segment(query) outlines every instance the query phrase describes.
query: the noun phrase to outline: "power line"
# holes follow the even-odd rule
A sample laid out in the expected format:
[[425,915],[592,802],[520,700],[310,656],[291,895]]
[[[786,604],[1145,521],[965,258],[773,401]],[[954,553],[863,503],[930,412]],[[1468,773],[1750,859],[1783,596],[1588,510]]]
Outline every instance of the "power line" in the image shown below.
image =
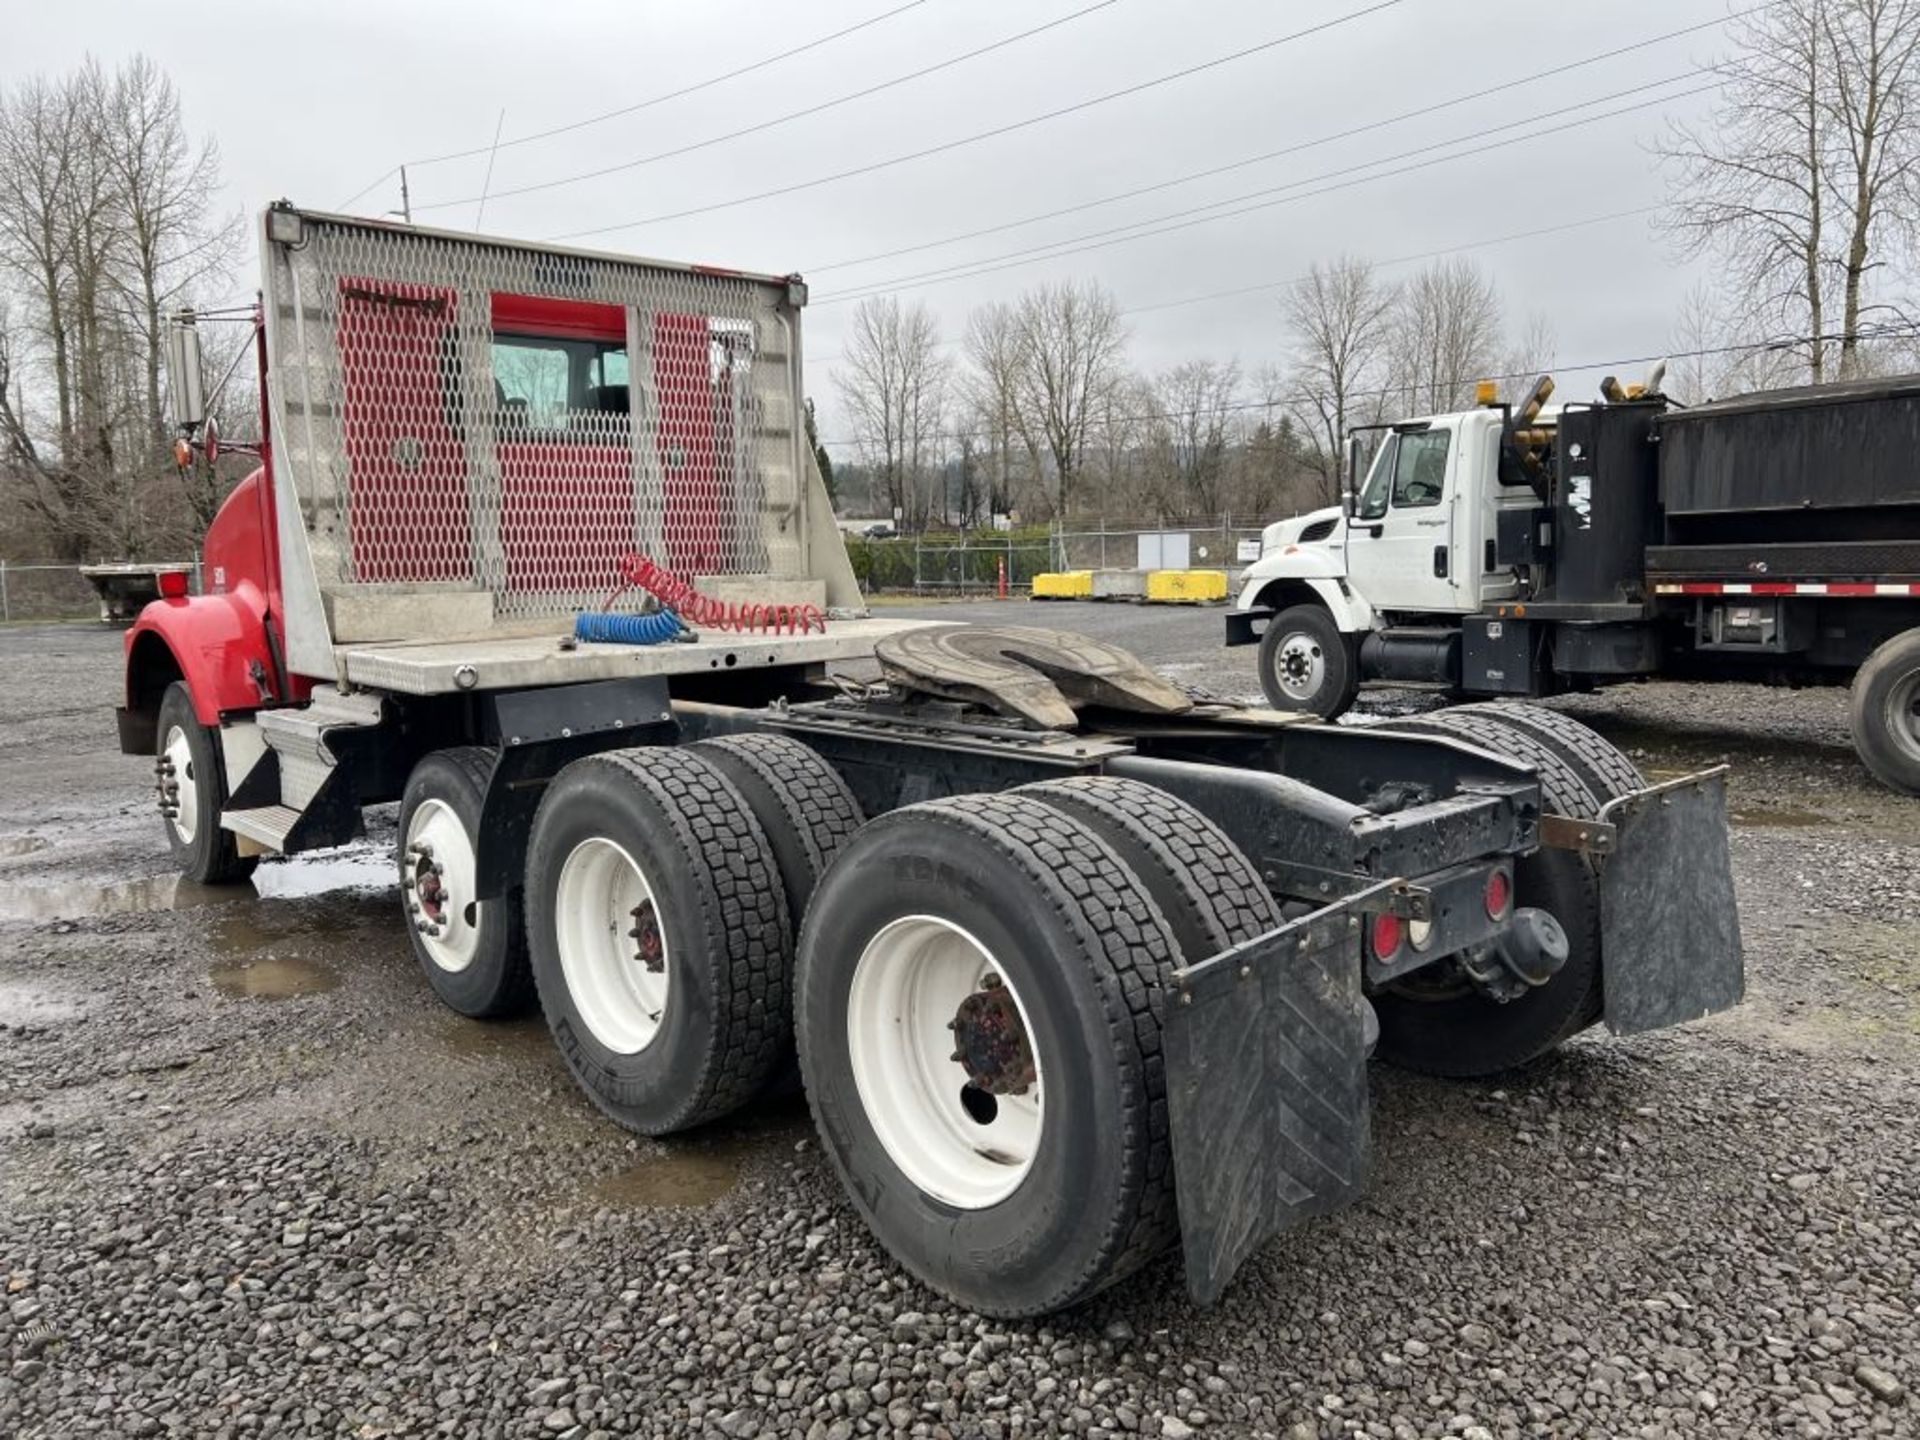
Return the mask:
[[[1374,268],[1380,269],[1421,262],[1522,240],[1542,237],[1648,215],[1656,212],[1660,206],[1646,205],[1536,228],[1372,262]],[[1182,307],[1295,286],[1308,277],[1297,275],[1284,279],[1267,281],[1170,300],[1123,308],[1117,313],[1123,317]],[[817,364],[830,364],[842,358],[844,353],[837,351],[814,358]],[[958,339],[944,339],[936,343],[944,349],[960,343]]]
[[[1846,332],[1826,332],[1678,351],[1672,350],[1579,363],[1552,361],[1547,368],[1562,371],[1616,370],[1655,362],[1693,359],[1732,354],[1787,350],[1800,346],[1845,341]],[[1113,422],[1128,423],[1279,408],[1300,396],[1296,393],[1286,398],[1274,397],[1171,410],[1161,410],[1110,417]],[[1475,375],[1419,384],[1419,388],[1456,390],[1479,381],[1532,380],[1540,371],[1532,370]],[[1856,339],[1902,338],[1920,335],[1920,322],[1860,328],[1853,333]],[[1413,386],[1401,384],[1347,392],[1347,400],[1388,397],[1408,392]],[[996,432],[983,429],[934,431],[934,438],[950,440],[993,438]],[[822,446],[844,447],[867,443],[878,437],[856,436],[819,441]]]
[[[928,0],[910,0],[878,15],[708,79],[625,106],[538,132],[501,141],[497,148],[512,148],[562,135],[643,110],[707,89],[810,51],[869,28],[925,4]],[[417,168],[484,155],[492,147],[478,147],[404,162]],[[397,164],[335,208],[343,211],[379,185],[398,174],[400,168]]]
[[[1528,142],[1717,89],[1717,83],[1652,99],[1452,154],[1358,177],[1352,171],[1388,164],[1476,140],[1618,97],[1605,96],[1369,161],[1203,205],[1176,210],[1157,217],[960,264],[881,281],[814,300],[814,307],[837,305],[914,288],[972,278],[1171,233],[1308,199]],[[1298,189],[1324,180],[1333,182],[1311,190]],[[1617,94],[1634,93],[1649,87],[1639,86]],[[1265,200],[1279,191],[1299,191]]]
[[1163,86],[1345,25],[1400,4],[1406,0],[1380,0],[1331,19],[1222,56],[1043,113],[943,143],[819,177],[725,200],[633,220],[568,232],[548,238],[565,241],[615,232],[681,219],[777,197],[876,172],[965,147]]
[[[951,68],[1051,31],[1117,4],[1121,0],[1095,0],[1079,10],[917,70],[726,133],[608,166],[498,192],[499,199],[556,189],[628,171],[723,144],[842,106]],[[415,206],[419,210],[440,209],[472,203],[475,196]],[[1402,0],[1382,0],[1390,4]]]
[[1380,119],[1225,164],[1183,174],[1159,182],[1015,220],[886,251],[823,264],[800,265],[798,269],[812,278],[828,271],[880,261],[1019,228],[1154,193],[1303,152],[1530,85],[1725,24],[1748,12],[1735,12],[1547,69],[1531,71],[1514,79]]

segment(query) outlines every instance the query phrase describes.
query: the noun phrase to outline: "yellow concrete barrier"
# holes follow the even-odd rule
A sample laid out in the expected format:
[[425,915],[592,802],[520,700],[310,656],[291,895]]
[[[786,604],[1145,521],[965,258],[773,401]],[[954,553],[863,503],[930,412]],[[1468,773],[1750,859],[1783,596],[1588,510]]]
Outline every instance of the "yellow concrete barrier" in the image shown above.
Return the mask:
[[1093,591],[1092,573],[1089,569],[1080,571],[1040,573],[1032,580],[1031,599],[1080,599],[1091,598]]
[[1225,601],[1228,593],[1226,572],[1221,570],[1158,570],[1148,572],[1146,579],[1146,598],[1149,602],[1168,603],[1215,603]]

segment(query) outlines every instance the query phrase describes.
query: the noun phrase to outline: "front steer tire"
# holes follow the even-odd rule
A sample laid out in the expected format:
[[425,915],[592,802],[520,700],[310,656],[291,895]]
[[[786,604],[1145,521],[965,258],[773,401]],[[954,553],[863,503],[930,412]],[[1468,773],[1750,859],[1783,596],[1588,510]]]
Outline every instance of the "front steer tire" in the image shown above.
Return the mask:
[[[1546,1055],[1600,1018],[1604,1004],[1598,876],[1590,860],[1575,851],[1542,848],[1515,861],[1513,904],[1548,910],[1565,930],[1570,950],[1566,963],[1547,983],[1505,1003],[1495,1002],[1462,978],[1446,985],[1442,971],[1419,971],[1377,993],[1372,999],[1381,1028],[1377,1057],[1401,1068],[1449,1078],[1478,1078],[1518,1068]],[[1393,730],[1449,736],[1533,768],[1539,779],[1546,811],[1576,819],[1595,820],[1606,801],[1637,788],[1638,771],[1604,739],[1564,716],[1544,725],[1538,717],[1555,712],[1494,704],[1442,711],[1390,724]]]
[[1318,604],[1298,604],[1282,610],[1268,623],[1258,650],[1259,679],[1269,706],[1282,711],[1313,714],[1323,719],[1333,719],[1351,707],[1358,690],[1358,659],[1354,648],[1338,628],[1330,612]]
[[172,854],[184,878],[202,884],[226,884],[246,879],[257,866],[257,856],[239,856],[234,835],[219,824],[229,793],[218,733],[198,721],[186,683],[177,681],[168,686],[160,706],[156,730],[156,765],[162,767],[157,778],[163,790],[171,784],[175,816],[162,815]]
[[[528,962],[521,890],[517,887],[492,900],[475,899],[480,815],[496,752],[477,745],[432,751],[415,765],[404,790],[399,817],[397,851],[402,897],[411,948],[432,990],[450,1009],[469,1018],[488,1019],[521,1015],[533,1006],[535,994]],[[444,886],[451,899],[444,905],[434,903],[422,888]]]
[[549,785],[533,822],[526,868],[525,904],[532,972],[554,1041],[573,1076],[597,1106],[623,1126],[650,1136],[667,1135],[721,1117],[756,1095],[778,1062],[790,1027],[791,932],[785,896],[769,841],[744,798],[717,768],[688,750],[662,747],[608,752],[571,762]]
[[[809,1100],[822,1143],[855,1207],[890,1254],[921,1280],[978,1312],[999,1317],[1036,1316],[1076,1304],[1138,1269],[1172,1242],[1177,1232],[1158,1006],[1177,946],[1171,929],[1134,874],[1086,825],[1031,796],[1009,793],[947,798],[899,809],[863,827],[825,875],[803,927],[796,972],[796,1032]],[[973,1074],[945,1053],[960,1037],[944,1026],[954,1004],[876,1008],[888,982],[913,986],[959,952],[989,993],[1009,994],[1021,1011],[1038,1078],[985,1113],[967,1107]],[[1038,1113],[1026,1150],[1000,1137],[998,1107],[1018,1102]],[[979,1185],[958,1199],[941,1193],[949,1175],[954,1185]]]

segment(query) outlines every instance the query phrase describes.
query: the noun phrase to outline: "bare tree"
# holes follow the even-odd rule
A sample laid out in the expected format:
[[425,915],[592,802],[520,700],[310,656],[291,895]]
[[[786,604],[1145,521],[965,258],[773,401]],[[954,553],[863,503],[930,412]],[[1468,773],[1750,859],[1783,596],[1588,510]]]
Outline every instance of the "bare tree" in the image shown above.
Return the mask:
[[860,451],[877,470],[887,502],[905,525],[919,529],[931,509],[934,485],[945,486],[937,475],[929,479],[929,463],[937,456],[949,369],[939,350],[938,327],[930,311],[922,304],[903,306],[895,296],[875,296],[857,305],[836,383],[859,432]]
[[1069,514],[1079,498],[1077,484],[1098,408],[1122,373],[1126,334],[1114,297],[1095,281],[1043,286],[1022,296],[1016,310],[1020,352],[1018,413],[1023,430],[1036,450],[1043,450],[1052,466],[1057,511]]
[[1706,128],[1674,124],[1659,150],[1673,177],[1662,225],[1686,255],[1712,252],[1726,261],[1728,294],[1763,324],[1787,331],[1815,384],[1829,378],[1829,342],[1835,284],[1839,292],[1839,372],[1852,375],[1863,366],[1869,277],[1887,262],[1892,240],[1910,240],[1920,153],[1920,109],[1913,98],[1920,79],[1920,0],[1777,0],[1731,21],[1734,54],[1714,67],[1721,80],[1719,102]]
[[1840,367],[1843,378],[1861,371],[1865,279],[1891,229],[1910,242],[1914,232],[1912,205],[1920,193],[1920,120],[1920,0],[1837,0],[1820,8],[1821,38],[1829,54],[1825,73],[1831,83],[1822,103],[1830,118],[1829,133],[1837,154],[1826,170],[1837,191],[1837,218],[1844,226],[1844,245],[1840,259],[1842,301]]
[[1171,458],[1176,508],[1168,513],[1200,517],[1221,515],[1225,511],[1230,447],[1234,432],[1236,398],[1240,383],[1239,362],[1201,359],[1184,362],[1162,373],[1155,387],[1157,406],[1171,439]]
[[1499,299],[1490,278],[1470,260],[1458,257],[1432,263],[1400,286],[1393,305],[1389,342],[1390,367],[1403,414],[1451,411],[1471,402],[1476,379],[1497,370],[1501,331]]
[[1331,503],[1340,494],[1343,441],[1348,425],[1359,422],[1353,406],[1360,393],[1380,381],[1389,333],[1393,291],[1378,280],[1370,264],[1356,257],[1345,256],[1324,264],[1316,263],[1283,300],[1283,312],[1294,346],[1294,409],[1307,436],[1309,460],[1321,481],[1321,503]]
[[14,296],[5,341],[8,384],[0,436],[0,479],[56,552],[76,559],[88,553],[134,554],[159,527],[195,537],[206,511],[196,498],[154,484],[165,474],[160,369],[162,311],[214,278],[226,262],[232,222],[207,228],[207,203],[217,182],[211,149],[193,156],[172,86],[150,62],[135,60],[111,76],[92,62],[57,80],[33,77],[0,98],[0,280]]
[[1013,510],[1018,464],[1014,442],[1021,441],[1030,463],[1037,458],[1025,439],[1020,422],[1021,373],[1023,354],[1018,318],[1012,307],[994,302],[971,311],[964,346],[968,366],[962,384],[968,406],[986,445],[985,465],[989,476],[988,507],[995,514]]
[[120,278],[141,333],[146,417],[157,446],[169,440],[161,396],[161,372],[165,341],[163,315],[204,281],[227,274],[239,246],[242,228],[237,214],[218,220],[211,216],[218,183],[218,150],[210,139],[195,147],[187,134],[177,90],[170,78],[146,57],[136,56],[123,67],[102,97],[105,107],[101,128],[106,163],[113,179],[127,257]]

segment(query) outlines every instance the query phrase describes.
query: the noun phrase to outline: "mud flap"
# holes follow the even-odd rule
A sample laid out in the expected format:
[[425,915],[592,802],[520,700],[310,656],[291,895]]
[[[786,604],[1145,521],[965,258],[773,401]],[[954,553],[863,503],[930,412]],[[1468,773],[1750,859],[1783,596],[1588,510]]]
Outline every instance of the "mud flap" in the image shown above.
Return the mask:
[[1617,828],[1600,880],[1605,1022],[1616,1035],[1634,1034],[1701,1018],[1737,1005],[1744,993],[1743,962],[1731,867],[1724,767],[1645,789],[1611,802],[1599,817]]
[[1362,993],[1360,923],[1363,908],[1393,889],[1388,882],[1300,919],[1175,974],[1163,1032],[1176,1189],[1188,1287],[1196,1304],[1210,1304],[1219,1297],[1242,1262],[1273,1235],[1352,1200],[1364,1182],[1370,1146],[1366,1065],[1369,1007]]

